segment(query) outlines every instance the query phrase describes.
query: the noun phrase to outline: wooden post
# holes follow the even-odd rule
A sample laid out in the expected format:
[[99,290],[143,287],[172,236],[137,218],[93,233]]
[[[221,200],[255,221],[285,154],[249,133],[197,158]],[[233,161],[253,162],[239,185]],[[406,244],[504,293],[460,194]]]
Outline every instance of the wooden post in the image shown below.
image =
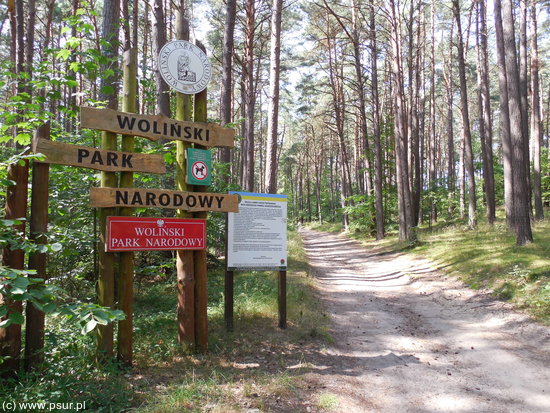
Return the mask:
[[[207,258],[206,249],[194,251],[193,258],[194,262],[195,282],[195,332],[196,348],[200,353],[205,353],[208,348],[208,328],[207,305],[208,298],[207,287]],[[194,122],[207,122],[207,89],[195,94],[194,101]],[[203,219],[207,219],[207,212],[196,212],[193,217]],[[195,192],[206,192],[208,187],[195,185]],[[197,41],[197,46],[206,53],[205,47],[201,43]],[[194,147],[198,149],[205,149],[207,147],[195,144]]]
[[230,332],[234,330],[234,315],[234,272],[226,270],[225,274],[224,297],[224,316],[226,328],[226,331]]
[[[194,350],[195,340],[195,312],[193,251],[185,250],[178,250],[176,266],[177,272],[178,304],[177,312],[178,324],[178,342],[189,350]],[[176,146],[176,164],[177,170],[176,175],[177,189],[183,191],[191,191],[194,189],[186,183],[186,161],[185,156],[186,150],[190,145],[181,141],[177,141]],[[176,119],[179,120],[191,121],[191,107],[190,96],[177,92],[176,95]],[[182,14],[183,10],[178,10],[176,24],[177,34],[176,36],[178,40],[189,40],[189,22]],[[182,210],[177,210],[177,217],[182,218],[187,218],[191,215]]]
[[[98,292],[98,304],[102,306],[114,309],[115,303],[115,271],[114,267],[115,261],[115,254],[106,252],[105,248],[107,240],[107,217],[116,214],[116,209],[112,207],[100,208],[99,215],[100,236],[99,245],[99,269]],[[114,327],[112,323],[111,324],[98,326],[98,358],[103,359],[108,358],[113,356],[113,349]],[[103,131],[102,134],[101,148],[108,150],[117,150],[117,137],[115,133]],[[117,187],[116,173],[112,172],[101,172],[101,187]]]
[[[48,222],[49,174],[49,164],[34,161],[32,171],[32,193],[30,223],[30,239],[37,244],[47,244],[47,239],[46,235]],[[36,308],[32,303],[28,302],[26,308],[25,349],[25,357],[24,364],[25,370],[29,371],[37,367],[43,360],[44,335],[45,317],[44,312]],[[28,269],[37,271],[33,278],[47,279],[46,269],[47,257],[46,253],[35,253],[29,256]],[[39,127],[35,134],[35,139],[50,139],[50,124],[47,123]]]
[[[134,252],[119,252],[118,303],[118,308],[124,312],[126,319],[118,322],[117,358],[127,365],[131,366],[133,358],[132,344],[133,342],[133,308],[134,292],[133,288],[134,276]],[[123,111],[132,113],[136,111],[137,69],[137,49],[131,49],[124,52],[123,61]],[[121,150],[128,152],[134,152],[134,136],[122,135]],[[120,187],[127,188],[133,187],[133,172],[121,172],[120,183]],[[121,208],[119,212],[121,216],[132,216],[132,208]]]
[[279,271],[278,284],[278,299],[279,321],[279,326],[281,329],[285,329],[287,325],[287,319],[286,321],[287,316],[286,295],[286,278],[287,274],[286,270],[282,271]]
[[[8,169],[8,179],[15,182],[15,184],[8,186],[6,196],[6,210],[5,219],[11,219],[26,218],[27,206],[29,164],[26,160],[24,165],[14,164],[10,165]],[[10,357],[0,365],[0,371],[1,375],[6,377],[15,375],[19,369],[19,365],[21,348],[21,324],[12,324],[6,328],[0,328],[0,356]],[[24,264],[25,258],[23,250],[12,250],[5,248],[3,254],[3,264],[8,267],[16,269],[24,269]],[[22,312],[22,301],[7,301],[2,304],[7,305],[9,313],[14,312]],[[17,231],[25,232],[25,223],[16,227]]]

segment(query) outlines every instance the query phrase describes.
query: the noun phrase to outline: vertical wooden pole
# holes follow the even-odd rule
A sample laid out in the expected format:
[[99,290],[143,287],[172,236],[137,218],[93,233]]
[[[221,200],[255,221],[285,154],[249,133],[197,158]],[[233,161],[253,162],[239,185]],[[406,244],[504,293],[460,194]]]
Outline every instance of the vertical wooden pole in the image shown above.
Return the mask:
[[[230,332],[234,330],[234,315],[233,317],[234,309],[234,272],[226,270],[225,274],[224,297],[224,316],[226,328],[226,331]],[[226,255],[227,258],[227,252]]]
[[287,325],[287,316],[286,293],[286,278],[287,274],[286,270],[284,271],[279,271],[278,284],[278,299],[279,321],[279,326],[281,329],[285,329]]
[[[176,263],[177,275],[178,301],[177,315],[178,321],[178,342],[191,351],[194,350],[195,340],[195,312],[193,251],[185,250],[178,250]],[[176,161],[177,168],[176,175],[177,189],[181,191],[187,191],[192,190],[192,186],[187,185],[186,180],[186,161],[185,157],[186,149],[191,145],[177,140]],[[192,121],[191,110],[191,96],[176,92],[176,120]],[[184,10],[178,10],[176,24],[177,32],[176,36],[178,40],[189,40],[189,23],[182,14]],[[190,215],[186,211],[178,210],[177,217],[182,218],[188,218]]]
[[[22,165],[17,163],[9,166],[7,178],[16,184],[8,186],[6,196],[6,210],[5,219],[13,219],[26,218],[27,208],[28,182],[29,166],[27,161]],[[0,365],[0,372],[2,376],[14,376],[19,369],[20,354],[21,348],[21,324],[12,324],[6,328],[0,328],[0,356],[10,357]],[[23,250],[12,250],[5,248],[3,252],[3,264],[8,267],[16,269],[24,269],[24,264],[25,258]],[[14,312],[22,313],[22,301],[12,301],[6,300],[4,303],[0,295],[0,301],[4,305],[8,305],[8,314]],[[25,232],[25,223],[16,227],[17,231]]]
[[[107,232],[107,217],[112,216],[116,214],[116,208],[101,208],[99,212],[100,239],[99,246],[99,269],[98,292],[98,304],[102,306],[114,309],[115,305],[115,254],[110,252],[106,252]],[[113,349],[114,327],[112,323],[111,324],[98,326],[98,359],[105,359],[113,356]],[[117,136],[115,133],[103,131],[102,135],[101,148],[107,150],[117,150]],[[117,185],[115,172],[102,172],[101,173],[101,187],[116,187]]]
[[[118,322],[117,358],[127,365],[131,366],[133,358],[132,344],[133,342],[133,308],[134,292],[133,288],[134,276],[134,252],[121,252],[119,255],[118,302],[118,308],[124,312],[126,319]],[[131,49],[124,52],[123,61],[123,112],[136,113],[137,59],[137,49]],[[120,188],[129,188],[133,187],[133,172],[122,172],[120,180]],[[122,136],[121,150],[127,152],[134,152],[134,136]],[[119,212],[121,216],[132,216],[132,208],[121,208]]]
[[[37,244],[47,244],[47,239],[46,235],[48,222],[49,174],[49,163],[34,162],[32,170],[32,192],[30,222],[30,239]],[[36,308],[32,303],[28,302],[26,308],[25,349],[25,355],[24,366],[27,371],[35,368],[43,361],[44,333],[45,317],[44,312]],[[46,253],[35,253],[30,255],[28,266],[29,270],[36,270],[35,278],[47,279],[46,269],[47,257]],[[50,124],[47,123],[39,127],[35,134],[35,139],[50,139]]]
[[[208,348],[208,328],[207,305],[208,298],[207,287],[207,269],[206,250],[198,250],[193,253],[195,280],[195,332],[196,348],[200,353],[205,353]],[[194,121],[199,122],[207,122],[207,89],[195,94],[194,101]],[[207,212],[196,212],[193,217],[203,219],[207,219]],[[195,186],[195,192],[206,192],[207,186]],[[201,43],[197,41],[197,46],[206,53],[205,47]],[[207,149],[205,146],[195,144],[194,147],[198,149]]]

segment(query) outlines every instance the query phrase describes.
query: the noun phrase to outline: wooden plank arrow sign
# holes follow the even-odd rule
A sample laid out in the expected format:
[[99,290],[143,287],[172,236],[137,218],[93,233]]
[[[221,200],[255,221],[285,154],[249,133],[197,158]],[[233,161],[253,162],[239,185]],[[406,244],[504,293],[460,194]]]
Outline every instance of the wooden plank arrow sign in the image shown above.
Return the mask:
[[42,153],[46,158],[40,162],[73,166],[111,172],[125,171],[154,173],[161,174],[166,173],[166,167],[162,155],[142,154],[127,152],[100,150],[90,147],[62,143],[41,139],[34,139],[32,147],[34,153]]
[[173,209],[178,209],[188,211],[206,211],[229,212],[238,212],[238,195],[233,195],[216,193],[194,192],[178,191],[155,189],[129,188],[104,188],[92,187],[90,191],[90,206],[103,208],[108,207],[160,208]]
[[162,115],[141,115],[116,111],[111,109],[99,109],[82,106],[81,111],[81,127],[129,135],[144,137],[154,141],[161,139],[178,140],[190,143],[194,143],[209,147],[234,147],[235,130],[215,124],[174,120]]

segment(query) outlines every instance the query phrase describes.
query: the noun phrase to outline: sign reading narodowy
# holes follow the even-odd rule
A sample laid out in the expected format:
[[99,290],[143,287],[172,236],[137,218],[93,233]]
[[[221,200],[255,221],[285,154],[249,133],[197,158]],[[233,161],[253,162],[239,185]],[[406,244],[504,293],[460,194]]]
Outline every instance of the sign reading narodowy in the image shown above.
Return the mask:
[[177,40],[166,43],[160,51],[158,61],[158,68],[163,78],[168,85],[177,91],[186,94],[195,94],[200,92],[205,89],[210,80],[212,71],[210,63],[205,53],[197,46],[185,40]]
[[230,212],[238,212],[239,208],[237,195],[233,195],[214,193],[191,192],[154,189],[130,188],[104,188],[92,187],[90,191],[90,206],[103,208],[110,207],[158,208],[177,209],[188,211],[207,211]]
[[193,185],[202,185],[207,186],[211,185],[211,172],[212,168],[211,155],[210,151],[206,150],[191,148],[187,148],[187,183]]
[[161,139],[178,140],[210,147],[234,147],[235,130],[212,123],[204,123],[174,120],[162,115],[141,115],[116,111],[112,109],[100,109],[82,106],[80,109],[81,113],[81,127],[112,132],[122,134],[144,137],[154,141]]
[[106,246],[106,251],[136,251],[159,250],[200,250],[206,248],[206,220],[196,219],[161,218],[127,217],[108,217],[107,223],[108,235]]
[[43,139],[34,139],[32,148],[34,153],[40,153],[45,155],[45,159],[40,162],[73,166],[113,172],[124,171],[145,172],[162,174],[166,172],[166,167],[162,155],[143,154],[103,150],[100,150],[90,147],[67,144]]
[[285,195],[238,192],[230,192],[234,194],[238,194],[240,198],[238,213],[228,213],[228,245],[227,264],[228,270],[243,269],[274,270],[286,270],[287,264],[287,196]]

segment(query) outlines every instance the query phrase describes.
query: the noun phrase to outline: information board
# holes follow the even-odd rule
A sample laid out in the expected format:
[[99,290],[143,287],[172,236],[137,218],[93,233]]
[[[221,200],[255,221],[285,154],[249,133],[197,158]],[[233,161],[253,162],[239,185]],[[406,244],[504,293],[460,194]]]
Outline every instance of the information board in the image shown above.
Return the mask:
[[287,264],[287,195],[238,192],[229,192],[239,196],[239,213],[228,213],[228,243],[227,266],[228,270],[246,269],[267,270],[286,270]]

